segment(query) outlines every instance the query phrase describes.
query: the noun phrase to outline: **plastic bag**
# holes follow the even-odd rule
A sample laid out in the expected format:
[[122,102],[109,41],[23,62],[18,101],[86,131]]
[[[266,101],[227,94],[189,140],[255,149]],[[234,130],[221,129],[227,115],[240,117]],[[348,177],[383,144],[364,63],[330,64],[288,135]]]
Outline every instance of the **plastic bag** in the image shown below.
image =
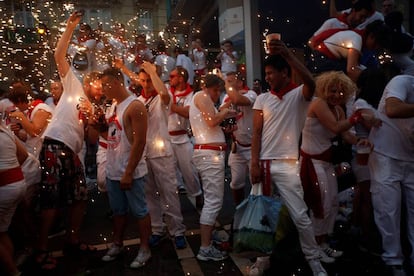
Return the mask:
[[267,254],[271,253],[275,242],[275,234],[279,217],[279,213],[282,205],[278,199],[262,195],[261,184],[255,184],[253,186],[251,194],[241,203],[237,207],[234,217],[233,228],[233,249],[235,252],[239,252],[247,250],[259,251]]

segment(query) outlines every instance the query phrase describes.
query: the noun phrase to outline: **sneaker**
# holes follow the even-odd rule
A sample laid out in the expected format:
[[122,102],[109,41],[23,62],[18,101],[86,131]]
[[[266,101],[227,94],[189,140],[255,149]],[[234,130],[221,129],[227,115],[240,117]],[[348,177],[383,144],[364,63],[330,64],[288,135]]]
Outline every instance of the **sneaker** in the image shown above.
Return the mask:
[[147,262],[151,257],[151,251],[149,250],[145,250],[141,248],[140,249],[137,256],[130,265],[130,268],[137,269],[135,268],[139,268],[145,266]]
[[268,269],[270,266],[269,256],[264,256],[266,257],[259,257],[257,258],[255,263],[251,266],[248,275],[251,276],[259,276],[263,275],[264,271]]
[[321,248],[325,254],[329,257],[336,258],[341,257],[343,255],[343,251],[336,250],[332,248],[330,248],[328,244],[324,243],[325,244],[321,244]]
[[215,246],[210,245],[209,247],[203,248],[200,247],[199,251],[197,255],[197,259],[203,261],[211,261],[209,260],[216,261],[220,261],[225,259],[228,257],[226,253],[219,250],[214,247]]
[[107,252],[102,258],[102,261],[107,262],[115,260],[123,251],[124,247],[122,246],[117,245],[113,243]]
[[327,272],[326,271],[321,264],[319,260],[315,259],[308,261],[309,267],[311,268],[313,275],[314,276],[328,276]]
[[160,242],[166,238],[166,236],[164,235],[160,235],[155,234],[151,235],[151,236],[149,240],[149,246],[152,247],[157,247],[160,243]]
[[319,255],[319,260],[324,263],[331,263],[335,262],[335,258],[328,256],[321,248]]
[[185,237],[181,235],[180,236],[176,236],[175,239],[175,247],[178,249],[183,249],[187,247],[187,243]]

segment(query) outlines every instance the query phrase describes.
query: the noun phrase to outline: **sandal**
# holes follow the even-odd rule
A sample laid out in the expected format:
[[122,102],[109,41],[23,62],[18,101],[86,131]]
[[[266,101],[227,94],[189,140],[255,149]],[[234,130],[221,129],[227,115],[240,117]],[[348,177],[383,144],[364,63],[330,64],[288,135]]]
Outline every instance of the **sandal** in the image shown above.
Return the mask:
[[75,255],[79,254],[92,253],[97,252],[97,248],[91,245],[81,242],[74,243],[68,242],[65,246],[63,250],[65,254],[70,255]]
[[51,271],[57,268],[57,260],[51,256],[50,257],[50,252],[46,250],[36,250],[36,251],[33,255],[33,261],[36,267],[40,269],[40,270]]

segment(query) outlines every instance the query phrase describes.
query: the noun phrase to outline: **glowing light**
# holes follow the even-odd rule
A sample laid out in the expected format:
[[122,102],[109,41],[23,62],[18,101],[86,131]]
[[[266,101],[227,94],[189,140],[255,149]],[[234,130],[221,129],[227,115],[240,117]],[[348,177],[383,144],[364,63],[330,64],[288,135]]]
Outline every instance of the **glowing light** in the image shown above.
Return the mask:
[[163,140],[157,140],[155,141],[155,145],[157,148],[161,148],[160,149],[165,147],[165,144]]

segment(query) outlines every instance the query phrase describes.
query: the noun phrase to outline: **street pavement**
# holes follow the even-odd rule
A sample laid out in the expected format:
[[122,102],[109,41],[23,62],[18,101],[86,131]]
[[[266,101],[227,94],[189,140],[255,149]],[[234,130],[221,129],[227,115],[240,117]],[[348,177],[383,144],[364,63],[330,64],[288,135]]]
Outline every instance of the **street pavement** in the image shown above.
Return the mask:
[[[139,240],[137,236],[137,225],[136,220],[130,218],[125,235],[125,243],[126,249],[123,255],[111,262],[104,262],[100,259],[105,253],[111,242],[112,221],[108,215],[109,207],[107,197],[104,193],[99,193],[95,187],[91,192],[88,206],[82,230],[82,237],[84,242],[94,245],[98,248],[98,252],[74,256],[66,256],[61,252],[64,241],[63,236],[50,239],[50,246],[53,254],[58,260],[57,269],[51,272],[38,271],[29,265],[23,265],[23,275],[72,275],[76,276],[87,275],[131,275],[174,276],[229,275],[233,276],[248,275],[249,267],[260,254],[256,252],[229,253],[230,257],[226,260],[218,262],[207,262],[197,261],[196,256],[200,245],[199,224],[199,211],[195,207],[194,200],[184,195],[180,195],[181,205],[185,225],[187,226],[186,237],[189,247],[179,250],[175,249],[173,239],[166,239],[157,247],[152,249],[152,258],[145,267],[138,269],[130,269],[129,265],[137,254],[139,247]],[[333,264],[325,265],[330,275],[388,275],[379,257],[359,249],[356,241],[349,233],[349,227],[344,223],[338,223],[336,229],[335,246],[345,251],[344,255]],[[296,232],[292,231],[278,245],[271,259],[273,265],[264,275],[286,275],[307,276],[311,273],[301,253]],[[235,207],[232,201],[231,192],[226,180],[224,204],[216,224],[216,229],[221,236],[226,237],[230,232]]]

